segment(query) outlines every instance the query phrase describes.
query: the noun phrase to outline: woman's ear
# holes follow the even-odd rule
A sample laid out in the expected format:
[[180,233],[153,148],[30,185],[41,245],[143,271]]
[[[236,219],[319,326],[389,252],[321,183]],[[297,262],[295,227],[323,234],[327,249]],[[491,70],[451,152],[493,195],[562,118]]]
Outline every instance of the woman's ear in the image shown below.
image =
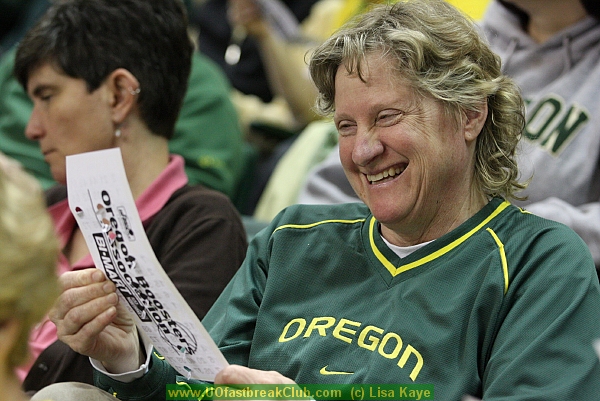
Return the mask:
[[110,104],[112,109],[113,121],[116,125],[122,124],[126,118],[137,105],[140,89],[139,82],[135,76],[129,71],[123,68],[118,68],[111,73],[107,79],[107,81],[110,97]]
[[464,125],[464,130],[465,140],[469,142],[475,140],[478,136],[482,130],[487,118],[488,113],[488,109],[487,102],[483,102],[477,110],[470,110],[465,112],[466,119]]

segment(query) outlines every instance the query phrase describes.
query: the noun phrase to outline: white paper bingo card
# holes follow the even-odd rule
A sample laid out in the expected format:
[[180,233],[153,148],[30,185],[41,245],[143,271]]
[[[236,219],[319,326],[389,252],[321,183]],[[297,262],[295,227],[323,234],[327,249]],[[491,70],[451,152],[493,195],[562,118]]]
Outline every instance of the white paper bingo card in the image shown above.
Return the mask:
[[67,181],[69,206],[83,234],[96,266],[104,271],[108,278],[117,285],[120,300],[134,317],[139,331],[144,335],[178,372],[192,378],[213,382],[216,373],[226,366],[227,362],[194,313],[165,273],[155,255],[145,234],[124,170],[120,149],[115,148],[80,154],[67,157]]

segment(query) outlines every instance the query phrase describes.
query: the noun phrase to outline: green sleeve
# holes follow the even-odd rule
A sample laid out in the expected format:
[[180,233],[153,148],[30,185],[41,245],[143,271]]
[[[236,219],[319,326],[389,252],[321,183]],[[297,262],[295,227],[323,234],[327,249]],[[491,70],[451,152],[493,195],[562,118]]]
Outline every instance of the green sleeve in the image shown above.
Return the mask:
[[216,64],[202,54],[196,52],[193,57],[189,84],[180,115],[175,128],[175,133],[169,144],[171,152],[183,156],[185,160],[185,168],[191,184],[202,184],[210,188],[218,190],[232,197],[242,173],[243,161],[243,137],[235,108],[230,97],[230,86],[225,76]]
[[[499,317],[496,337],[490,350],[482,373],[483,397],[486,401],[563,400],[596,401],[600,392],[600,362],[593,348],[592,339],[600,337],[600,289],[592,258],[585,244],[574,232],[561,225],[562,229],[549,230],[529,243],[507,245],[507,257],[509,271],[511,262],[524,267],[512,275]],[[520,245],[521,260],[514,260],[508,248],[516,248]]]

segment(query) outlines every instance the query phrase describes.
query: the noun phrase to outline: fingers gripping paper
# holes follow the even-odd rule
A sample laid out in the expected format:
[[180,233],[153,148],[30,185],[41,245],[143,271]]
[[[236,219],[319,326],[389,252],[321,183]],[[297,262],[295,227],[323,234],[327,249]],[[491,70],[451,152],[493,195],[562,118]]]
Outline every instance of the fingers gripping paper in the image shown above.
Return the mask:
[[227,362],[197,317],[165,273],[154,253],[147,238],[127,181],[119,148],[67,156],[67,181],[69,206],[85,239],[95,264],[117,286],[120,301],[131,313],[141,334],[146,337],[178,372],[191,378],[212,382],[217,372],[226,366]]

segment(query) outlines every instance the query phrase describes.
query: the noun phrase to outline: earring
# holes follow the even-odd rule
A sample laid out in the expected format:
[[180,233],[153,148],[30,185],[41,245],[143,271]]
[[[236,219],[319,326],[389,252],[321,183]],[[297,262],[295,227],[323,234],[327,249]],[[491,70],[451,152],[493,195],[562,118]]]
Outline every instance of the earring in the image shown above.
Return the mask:
[[134,96],[140,93],[140,91],[141,91],[139,87],[134,90],[132,87],[131,88],[130,86],[128,90],[130,94]]
[[114,134],[116,138],[120,138],[122,134],[121,130],[118,127],[115,131],[115,134]]

